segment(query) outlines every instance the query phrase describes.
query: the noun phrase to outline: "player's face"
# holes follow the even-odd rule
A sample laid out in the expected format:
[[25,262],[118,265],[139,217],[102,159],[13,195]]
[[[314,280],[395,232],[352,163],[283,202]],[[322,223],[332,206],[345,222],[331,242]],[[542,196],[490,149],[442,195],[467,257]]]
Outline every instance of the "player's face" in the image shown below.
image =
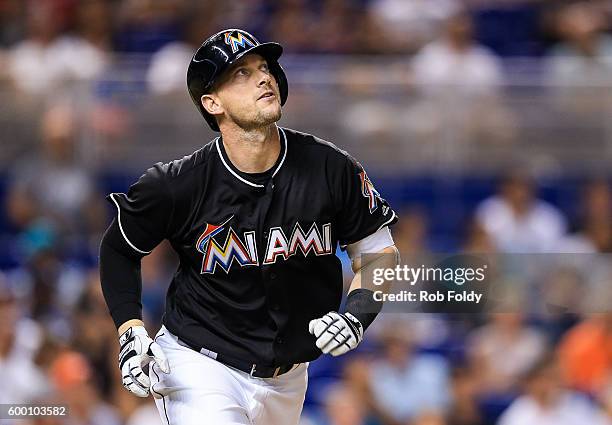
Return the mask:
[[258,54],[249,54],[242,58],[225,72],[222,79],[215,88],[214,92],[223,111],[223,119],[229,119],[243,129],[250,129],[263,127],[278,121],[281,115],[280,93],[276,80],[270,72],[266,60]]

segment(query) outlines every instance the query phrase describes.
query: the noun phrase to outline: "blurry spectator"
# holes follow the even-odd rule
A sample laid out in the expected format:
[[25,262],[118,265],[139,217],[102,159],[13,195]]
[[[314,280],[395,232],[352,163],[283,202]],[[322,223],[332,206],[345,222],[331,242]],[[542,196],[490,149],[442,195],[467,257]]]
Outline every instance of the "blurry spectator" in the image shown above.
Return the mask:
[[439,147],[434,153],[436,161],[461,161],[470,145],[477,145],[471,148],[477,150],[479,145],[490,146],[496,143],[508,143],[514,140],[515,134],[514,115],[501,101],[499,94],[505,81],[502,71],[501,61],[488,49],[480,44],[474,39],[472,19],[466,11],[460,11],[448,18],[444,25],[442,35],[422,48],[412,60],[413,83],[422,100],[413,107],[409,119],[423,135],[434,140]]
[[612,249],[612,196],[608,182],[602,179],[590,182],[583,190],[580,215],[576,233],[567,236],[563,242],[563,247],[565,252],[582,252],[586,253],[601,252],[610,252]]
[[511,301],[505,300],[508,304],[500,308],[505,312],[492,314],[489,323],[473,331],[468,337],[466,344],[471,367],[478,371],[478,387],[481,393],[491,395],[501,395],[510,393],[515,390],[520,378],[540,357],[544,353],[547,343],[543,334],[538,331],[527,326],[518,310],[523,306],[520,300]]
[[21,285],[29,287],[28,298],[29,304],[27,314],[34,319],[43,323],[50,328],[66,337],[68,332],[61,319],[68,320],[61,308],[58,287],[64,271],[64,264],[61,260],[54,229],[38,225],[33,227],[22,236],[22,248],[25,252],[24,270],[29,281],[21,281]]
[[61,67],[53,50],[60,30],[59,25],[58,12],[51,1],[42,1],[37,4],[33,2],[27,3],[26,22],[26,28],[27,32],[24,40],[17,44],[12,50],[9,65],[11,77],[18,88],[27,92],[38,93],[48,90],[61,73]]
[[483,201],[476,210],[476,218],[478,222],[486,231],[494,242],[500,252],[518,253],[556,252],[560,241],[566,230],[566,221],[562,214],[553,206],[535,197],[535,189],[532,181],[525,173],[518,170],[514,170],[503,178],[497,194]]
[[570,392],[565,388],[557,362],[549,356],[545,356],[534,365],[528,372],[525,378],[524,393],[507,409],[499,420],[498,425],[608,425],[612,422],[591,402],[583,395]]
[[21,317],[16,298],[9,288],[3,275],[0,274],[0,329],[0,373],[3,383],[0,387],[0,403],[28,403],[46,395],[50,390],[45,374],[34,364],[35,356],[40,346],[42,335],[39,325],[34,321]]
[[81,4],[78,11],[79,15],[78,33],[73,36],[60,36],[61,24],[59,2],[51,0],[27,2],[27,34],[25,39],[12,48],[9,58],[9,72],[12,80],[16,87],[25,93],[38,96],[60,88],[62,83],[66,82],[91,80],[100,74],[106,65],[107,58],[103,48],[108,48],[108,24],[109,20],[106,3],[100,0],[90,0]]
[[384,31],[385,43],[380,45],[381,52],[388,53],[403,51],[412,52],[435,37],[439,30],[441,24],[451,15],[457,11],[459,1],[455,0],[373,0],[368,3],[369,13]]
[[607,23],[600,5],[595,2],[584,2],[572,3],[560,9],[556,21],[557,31],[563,41],[550,51],[549,72],[547,79],[557,91],[559,101],[562,107],[580,115],[584,119],[600,117],[599,113],[608,105],[610,97],[609,90],[601,89],[609,87],[612,82],[612,37],[604,32]]
[[313,50],[313,18],[312,13],[307,6],[307,0],[282,0],[277,2],[276,9],[270,17],[267,32],[271,40],[281,40],[284,48],[287,52],[296,53]]
[[7,197],[7,215],[17,229],[24,230],[43,218],[52,224],[65,241],[75,236],[82,236],[83,232],[100,231],[105,220],[105,211],[101,205],[100,197],[95,191],[95,184],[89,171],[78,160],[76,153],[77,124],[75,114],[69,107],[59,105],[49,109],[42,118],[41,131],[42,146],[39,152],[16,164],[12,171],[11,183]]
[[478,372],[476,368],[460,367],[453,368],[451,375],[451,387],[452,401],[447,416],[447,425],[484,425],[477,402],[478,394]]
[[473,25],[470,17],[465,11],[454,15],[448,19],[444,26],[444,32],[442,36],[425,46],[422,50],[418,52],[413,61],[414,78],[418,88],[427,94],[444,93],[449,91],[468,94],[483,94],[497,91],[503,80],[501,64],[498,58],[486,48],[478,44],[473,37]]
[[217,12],[214,2],[205,8],[201,7],[191,10],[184,23],[182,40],[168,43],[153,55],[151,61],[146,78],[149,89],[155,94],[162,94],[179,93],[186,96],[186,84],[185,80],[188,66],[191,59],[196,50],[206,37],[215,31]]
[[316,29],[313,33],[313,39],[316,51],[324,53],[350,53],[359,52],[360,47],[357,42],[357,33],[363,30],[354,24],[359,21],[360,15],[354,3],[350,0],[323,0],[319,18],[316,23]]
[[473,219],[469,223],[466,230],[466,236],[461,250],[466,253],[493,253],[496,251],[496,247],[488,233],[482,225],[477,220]]
[[383,347],[382,357],[376,360],[371,369],[370,382],[375,402],[379,408],[388,416],[400,423],[406,423],[411,420],[416,420],[420,417],[437,417],[445,413],[450,400],[449,387],[449,375],[448,366],[444,358],[436,355],[419,353],[414,345],[413,337],[405,326],[389,324],[380,336]]
[[180,26],[181,0],[175,0],[160,1],[154,0],[128,0],[119,3],[119,24],[116,33],[116,47],[119,51],[129,53],[143,53],[152,54],[168,43],[180,39]]
[[74,314],[71,321],[74,325],[74,337],[72,341],[72,346],[85,356],[96,371],[95,375],[91,378],[103,396],[108,397],[112,391],[113,376],[117,374],[115,361],[109,362],[109,358],[115,360],[116,348],[113,344],[118,336],[113,322],[109,318],[107,308],[103,298],[99,277],[99,273],[96,269],[90,271],[87,284],[74,309]]
[[572,388],[594,394],[602,390],[610,381],[612,374],[612,313],[603,313],[601,314],[593,314],[591,318],[584,321],[568,331],[559,345],[559,358],[561,367],[568,384]]
[[115,410],[103,401],[96,386],[90,381],[94,372],[84,356],[74,351],[65,351],[58,356],[51,366],[50,375],[57,391],[57,402],[65,403],[70,414],[64,425],[122,425]]
[[340,383],[332,387],[327,394],[325,410],[327,420],[322,424],[327,425],[377,425],[377,422],[367,418],[367,411],[359,394],[349,387]]
[[[580,321],[585,306],[592,300],[588,299],[593,296],[601,297],[601,291],[595,290],[595,284],[590,284],[598,273],[595,273],[597,261],[591,262],[590,259],[598,260],[598,257],[576,256],[560,255],[552,257],[554,263],[546,265],[546,261],[541,261],[539,269],[548,269],[544,275],[537,279],[534,290],[539,292],[539,303],[541,302],[539,310],[534,316],[538,321],[538,327],[546,333],[551,343],[556,345],[566,332]],[[608,279],[604,285],[608,286]],[[607,304],[604,308],[608,308]]]
[[402,219],[393,230],[393,235],[396,245],[402,256],[408,257],[428,254],[429,250],[427,236],[428,238],[428,220],[426,214],[420,209],[414,208],[404,211],[401,215]]
[[612,37],[604,32],[607,23],[600,7],[596,2],[583,1],[567,5],[560,10],[557,17],[557,31],[563,41],[551,50],[551,73],[552,81],[556,84],[577,84],[581,85],[585,82],[598,83],[608,83],[612,82],[610,74],[612,67]]

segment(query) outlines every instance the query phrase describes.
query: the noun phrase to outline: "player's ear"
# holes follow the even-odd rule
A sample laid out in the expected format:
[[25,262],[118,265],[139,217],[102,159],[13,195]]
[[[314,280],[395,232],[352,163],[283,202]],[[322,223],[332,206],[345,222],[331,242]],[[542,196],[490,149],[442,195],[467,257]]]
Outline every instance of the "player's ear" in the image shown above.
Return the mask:
[[210,114],[214,116],[222,114],[224,111],[219,99],[216,95],[212,94],[204,94],[201,98],[201,102],[205,110]]

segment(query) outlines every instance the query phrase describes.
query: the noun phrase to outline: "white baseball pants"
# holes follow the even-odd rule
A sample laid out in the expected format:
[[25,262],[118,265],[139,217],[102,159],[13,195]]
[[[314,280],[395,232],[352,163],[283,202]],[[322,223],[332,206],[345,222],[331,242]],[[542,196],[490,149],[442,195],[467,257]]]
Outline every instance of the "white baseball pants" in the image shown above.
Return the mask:
[[275,378],[255,378],[246,373],[230,367],[178,343],[178,338],[162,326],[155,339],[163,350],[169,360],[170,374],[165,374],[155,365],[150,368],[151,390],[164,425],[294,425],[298,423],[304,400],[307,384],[307,363],[300,364],[288,372]]

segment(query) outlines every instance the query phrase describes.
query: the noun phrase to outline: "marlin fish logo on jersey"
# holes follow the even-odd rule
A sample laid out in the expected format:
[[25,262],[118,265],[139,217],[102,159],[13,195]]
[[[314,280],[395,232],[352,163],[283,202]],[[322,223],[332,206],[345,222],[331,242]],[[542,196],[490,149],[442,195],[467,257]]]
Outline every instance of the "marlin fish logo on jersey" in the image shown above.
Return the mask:
[[365,171],[360,171],[359,175],[361,183],[362,195],[368,199],[369,205],[369,212],[372,213],[377,209],[378,205],[378,199],[380,196],[377,190],[375,189],[373,184],[367,175]]
[[254,47],[256,44],[251,40],[239,32],[235,31],[233,32],[229,32],[225,33],[225,43],[231,46],[233,54],[235,53],[241,48],[246,48],[247,46]]
[[244,242],[240,239],[234,230],[230,227],[226,237],[225,242],[221,245],[214,240],[214,236],[222,232],[227,223],[234,217],[232,216],[223,223],[218,225],[207,224],[203,233],[198,239],[196,243],[196,249],[204,255],[202,263],[201,274],[214,273],[217,266],[218,265],[227,273],[235,260],[241,267],[257,265],[258,263],[255,239],[255,231],[244,232]]
[[[233,216],[219,225],[207,224],[203,232],[196,242],[196,250],[203,254],[201,274],[209,274],[215,272],[218,264],[227,274],[235,261],[241,267],[259,265],[256,244],[255,231],[244,232],[242,240],[232,228],[227,226]],[[333,254],[333,250],[331,234],[331,223],[326,223],[320,230],[315,222],[306,233],[298,222],[296,223],[289,239],[280,227],[274,227],[270,229],[266,251],[263,264],[274,264],[278,258],[285,260],[299,252],[306,258],[312,251],[316,256]],[[219,244],[214,238],[225,230],[229,228],[223,244]]]

